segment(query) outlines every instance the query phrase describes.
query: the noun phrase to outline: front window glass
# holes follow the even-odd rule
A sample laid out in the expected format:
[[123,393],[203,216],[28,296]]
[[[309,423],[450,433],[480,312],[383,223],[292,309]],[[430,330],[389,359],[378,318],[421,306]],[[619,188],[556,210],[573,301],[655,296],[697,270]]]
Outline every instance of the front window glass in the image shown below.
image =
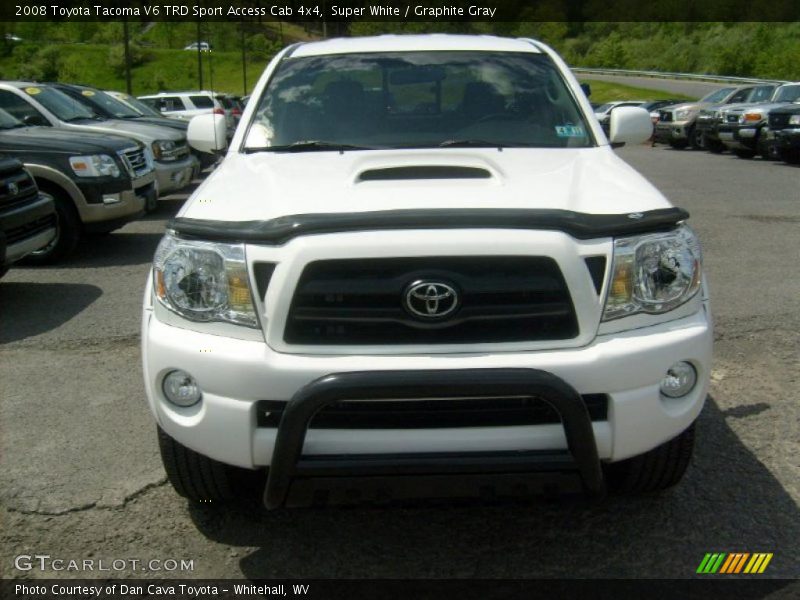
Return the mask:
[[789,85],[778,88],[772,101],[779,102],[797,102],[800,98],[800,85]]
[[735,88],[729,88],[723,88],[709,94],[700,100],[700,102],[717,103],[723,102],[730,93],[734,91]]
[[80,91],[81,95],[85,100],[86,103],[93,107],[97,107],[100,114],[108,114],[111,118],[122,119],[128,119],[140,116],[138,113],[117,99],[104,92],[97,90],[84,89]]
[[59,119],[66,122],[87,119],[94,119],[95,113],[75,99],[71,98],[59,90],[48,87],[31,87],[24,88],[25,92],[41,104]]
[[312,142],[374,148],[405,148],[457,145],[528,147],[587,147],[595,144],[575,100],[551,59],[545,55],[527,53],[426,51],[422,52],[346,54],[284,59],[259,102],[247,139],[246,147],[282,147]]
[[22,122],[4,110],[0,108],[0,129],[11,129],[26,126]]

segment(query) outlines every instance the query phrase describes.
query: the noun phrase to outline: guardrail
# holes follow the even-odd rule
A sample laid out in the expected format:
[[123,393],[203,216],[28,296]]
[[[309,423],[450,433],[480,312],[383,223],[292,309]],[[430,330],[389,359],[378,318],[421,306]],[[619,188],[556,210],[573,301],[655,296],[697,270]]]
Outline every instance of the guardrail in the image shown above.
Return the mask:
[[783,80],[777,80],[737,77],[720,76],[716,75],[700,74],[675,73],[655,71],[643,71],[616,69],[594,68],[572,67],[573,72],[581,74],[599,74],[608,75],[648,77],[666,79],[703,81],[710,82],[740,84],[769,84],[773,83],[782,84],[788,82]]

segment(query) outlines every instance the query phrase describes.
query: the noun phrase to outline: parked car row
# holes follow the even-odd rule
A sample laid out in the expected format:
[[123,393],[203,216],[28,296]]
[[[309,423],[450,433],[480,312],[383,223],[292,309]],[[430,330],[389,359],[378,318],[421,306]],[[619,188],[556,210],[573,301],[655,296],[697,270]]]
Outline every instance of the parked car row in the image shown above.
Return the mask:
[[110,232],[156,208],[158,197],[183,189],[204,168],[212,165],[226,142],[204,144],[202,148],[190,147],[187,140],[189,121],[168,119],[134,97],[117,92],[108,92],[81,85],[0,80],[0,275],[4,274],[12,263],[23,259],[30,264],[46,264],[56,262],[71,253],[82,235]]
[[793,164],[800,164],[800,82],[793,83],[753,85],[721,88],[696,102],[681,103],[659,109],[659,118],[655,125],[654,140],[660,143],[666,143],[675,148],[685,148],[706,149],[717,154],[729,150],[741,158],[752,158],[759,155],[768,160],[780,159]]

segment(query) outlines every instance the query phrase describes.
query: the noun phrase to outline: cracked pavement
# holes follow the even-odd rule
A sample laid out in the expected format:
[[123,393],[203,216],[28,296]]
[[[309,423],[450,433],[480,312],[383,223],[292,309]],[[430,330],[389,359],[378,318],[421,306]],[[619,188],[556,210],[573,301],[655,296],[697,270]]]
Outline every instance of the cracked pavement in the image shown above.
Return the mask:
[[[13,556],[40,552],[66,558],[193,558],[194,571],[176,574],[189,577],[691,577],[706,551],[774,552],[768,576],[794,578],[800,576],[800,424],[800,354],[800,280],[797,276],[797,249],[800,245],[798,168],[779,163],[644,146],[620,149],[620,154],[658,186],[675,204],[689,209],[704,246],[717,330],[711,397],[701,417],[695,459],[682,484],[661,496],[611,499],[597,506],[569,499],[559,503],[421,503],[391,508],[355,507],[263,512],[256,501],[245,500],[224,510],[189,505],[166,484],[157,449],[154,427],[143,397],[138,343],[141,296],[151,257],[167,219],[177,211],[183,196],[162,200],[158,212],[111,235],[85,240],[68,263],[50,268],[13,268],[0,284],[0,516],[0,573],[4,577],[77,577],[92,574],[14,571]],[[125,570],[110,576],[143,575]]]

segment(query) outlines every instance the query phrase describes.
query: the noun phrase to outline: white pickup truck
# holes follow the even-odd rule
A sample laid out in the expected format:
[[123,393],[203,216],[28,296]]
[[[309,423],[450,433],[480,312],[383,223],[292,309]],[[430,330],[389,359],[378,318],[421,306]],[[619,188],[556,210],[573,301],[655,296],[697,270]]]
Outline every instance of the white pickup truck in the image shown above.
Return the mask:
[[[680,480],[692,455],[695,421],[706,399],[712,348],[712,325],[698,239],[686,223],[688,217],[611,150],[613,145],[644,142],[653,130],[646,110],[628,107],[613,111],[607,140],[577,80],[556,52],[535,40],[453,35],[389,36],[301,43],[284,49],[264,70],[223,161],[173,218],[157,251],[145,295],[142,330],[144,378],[168,478],[179,493],[196,502],[235,498],[238,469],[267,471],[263,502],[269,508],[351,500],[482,494],[641,491],[666,489]],[[188,136],[198,148],[224,138],[222,118],[209,115],[193,119]]]

